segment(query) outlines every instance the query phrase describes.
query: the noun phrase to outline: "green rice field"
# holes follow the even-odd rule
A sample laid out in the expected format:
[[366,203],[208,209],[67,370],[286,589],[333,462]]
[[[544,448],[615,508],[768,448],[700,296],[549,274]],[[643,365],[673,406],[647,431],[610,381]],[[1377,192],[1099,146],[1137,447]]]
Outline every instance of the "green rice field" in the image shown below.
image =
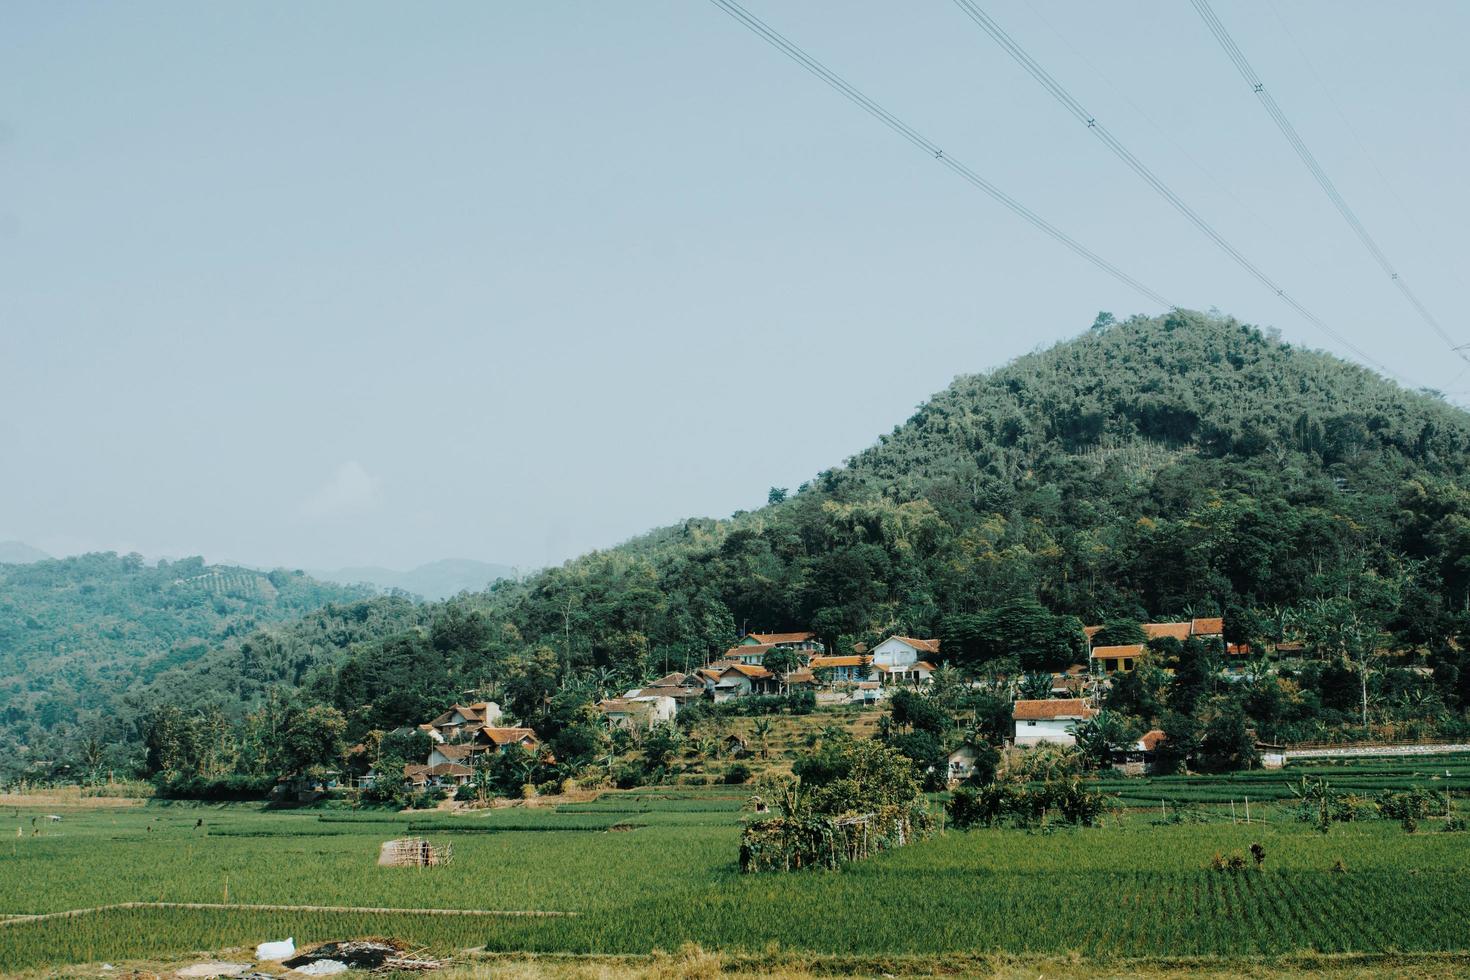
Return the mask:
[[[311,810],[271,812],[254,805],[150,805],[107,809],[6,807],[0,814],[0,918],[141,902],[229,904],[226,909],[127,908],[0,925],[0,970],[40,969],[65,963],[170,958],[292,935],[299,943],[366,935],[393,936],[444,952],[482,946],[491,951],[634,953],[677,949],[686,943],[729,952],[799,951],[817,954],[1074,953],[1090,957],[1245,957],[1307,952],[1403,953],[1470,950],[1470,834],[1441,832],[1443,820],[1426,820],[1414,835],[1383,819],[1336,825],[1325,835],[1290,818],[1283,787],[1301,771],[1324,772],[1335,786],[1450,788],[1470,782],[1470,759],[1369,762],[1235,777],[1115,780],[1135,808],[1118,810],[1100,829],[958,831],[831,872],[741,876],[735,863],[746,792],[730,787],[632,791],[556,807],[521,807],[472,813]],[[406,833],[453,845],[453,864],[431,869],[379,868],[375,860],[380,842]],[[1153,808],[1159,795],[1201,803],[1210,820],[1167,824]],[[1213,854],[1246,853],[1253,842],[1267,851],[1263,871],[1212,872]],[[1254,822],[1232,822],[1225,804],[1249,787]],[[556,912],[561,916],[465,916],[396,909]],[[369,907],[391,911],[261,910],[252,905]]]

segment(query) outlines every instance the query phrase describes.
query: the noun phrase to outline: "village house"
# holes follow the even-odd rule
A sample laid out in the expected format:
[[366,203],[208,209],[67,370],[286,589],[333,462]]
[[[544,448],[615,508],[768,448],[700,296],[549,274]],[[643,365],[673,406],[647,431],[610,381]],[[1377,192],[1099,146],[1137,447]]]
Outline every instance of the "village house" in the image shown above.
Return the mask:
[[1141,736],[1131,745],[1115,750],[1111,754],[1110,763],[1113,768],[1127,775],[1141,775],[1154,771],[1156,750],[1166,737],[1161,729],[1152,729]]
[[431,721],[418,726],[420,730],[426,731],[435,742],[443,742],[452,741],[477,728],[495,725],[502,717],[501,707],[496,702],[480,702],[468,705],[455,705]]
[[1046,700],[1018,700],[1013,706],[1013,718],[1015,726],[1014,744],[1018,747],[1029,747],[1045,743],[1066,746],[1076,745],[1074,732],[1077,727],[1098,713],[1083,699],[1050,699]]
[[631,730],[645,730],[652,727],[651,710],[647,703],[634,701],[626,698],[603,699],[596,706],[605,724],[610,728],[621,728]]
[[666,695],[631,692],[627,697],[602,700],[596,707],[609,727],[648,729],[656,725],[673,722],[679,706],[674,698]]
[[824,652],[824,645],[818,640],[816,632],[805,632],[771,633],[751,633],[742,638],[741,645],[757,645],[790,649],[810,654],[818,654]]
[[779,692],[779,681],[771,672],[758,665],[721,661],[698,671],[705,680],[706,689],[713,700],[718,703],[755,694],[771,694]]
[[672,698],[680,705],[702,699],[705,694],[704,680],[697,675],[674,672],[653,681],[641,688],[630,690],[624,697],[666,696]]
[[495,752],[504,752],[513,745],[535,753],[541,744],[532,729],[524,727],[496,727],[482,726],[474,731],[472,737],[453,743],[439,743],[434,745],[427,762],[430,767],[448,763],[472,766],[476,758]]
[[812,672],[823,671],[831,683],[850,683],[868,680],[872,673],[871,659],[863,655],[823,656],[814,656],[809,665]]
[[1134,669],[1147,652],[1147,647],[1143,644],[1132,644],[1130,645],[1100,646],[1092,648],[1090,656],[1094,669],[1103,673],[1128,672]]
[[[1223,641],[1224,625],[1222,617],[1209,617],[1176,622],[1139,624],[1146,638],[1145,644],[1109,645],[1092,645],[1103,626],[1087,626],[1084,630],[1091,648],[1090,660],[1095,672],[1107,674],[1132,671],[1147,652],[1146,642],[1169,637],[1182,643],[1192,639]],[[1243,653],[1242,648],[1236,647],[1228,651],[1239,659]]]
[[941,642],[937,639],[919,639],[902,636],[891,636],[875,646],[870,654],[874,673],[871,678],[886,686],[890,684],[920,684],[929,682],[935,667],[926,657],[938,657]]
[[1088,666],[1074,663],[1062,672],[1053,674],[1051,692],[1053,697],[1074,698],[1083,696],[1090,692],[1092,684]]
[[738,644],[725,652],[721,660],[752,665],[761,665],[766,655],[775,650],[789,650],[801,654],[804,659],[822,653],[824,648],[813,632],[791,632],[787,633],[750,633],[741,638]]
[[852,655],[820,655],[811,658],[810,670],[834,684],[857,683],[872,683],[879,687],[923,684],[929,681],[935,666],[924,657],[939,653],[939,640],[895,636],[887,639],[869,651],[861,647]]

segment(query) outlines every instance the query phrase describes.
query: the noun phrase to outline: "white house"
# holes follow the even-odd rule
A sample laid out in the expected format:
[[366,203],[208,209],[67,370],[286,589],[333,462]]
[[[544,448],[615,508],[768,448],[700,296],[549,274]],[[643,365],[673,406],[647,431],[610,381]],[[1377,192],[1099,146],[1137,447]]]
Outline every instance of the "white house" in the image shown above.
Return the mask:
[[624,698],[602,700],[596,707],[610,728],[645,729],[651,727],[651,708],[647,703],[637,702]]
[[1075,728],[1096,715],[1097,711],[1081,699],[1048,699],[1044,700],[1018,700],[1012,709],[1015,728],[1014,744],[1018,747],[1027,747],[1045,743],[1068,746],[1077,744],[1073,732]]
[[706,688],[716,703],[754,694],[770,693],[777,683],[770,671],[760,666],[741,663],[721,662],[700,670],[699,674],[705,679]]
[[678,704],[675,698],[667,695],[639,693],[627,698],[629,702],[645,705],[648,712],[650,726],[673,721],[678,711]]
[[924,658],[939,655],[940,641],[936,639],[920,639],[895,635],[884,640],[870,651],[873,673],[871,678],[885,685],[894,684],[921,684],[929,681],[935,666]]

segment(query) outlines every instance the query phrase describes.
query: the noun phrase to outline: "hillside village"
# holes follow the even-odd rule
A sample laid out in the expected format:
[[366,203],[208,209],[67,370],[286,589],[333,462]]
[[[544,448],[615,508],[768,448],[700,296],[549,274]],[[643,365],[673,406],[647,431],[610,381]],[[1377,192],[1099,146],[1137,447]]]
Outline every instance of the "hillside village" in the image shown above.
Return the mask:
[[[594,705],[607,732],[645,733],[672,724],[692,705],[719,705],[738,713],[742,702],[797,694],[816,706],[881,708],[899,691],[923,692],[946,664],[940,639],[891,635],[870,648],[859,642],[848,652],[829,652],[814,631],[750,633],[709,663],[689,673],[671,672]],[[1046,691],[1022,690],[1021,677],[965,680],[972,687],[1000,688],[1011,693],[1010,724],[1003,745],[1017,749],[1076,746],[1079,728],[1100,715],[1102,698],[1116,680],[1146,663],[1154,641],[1199,642],[1220,655],[1219,675],[1223,680],[1250,678],[1251,664],[1260,664],[1246,646],[1226,643],[1223,617],[1206,617],[1180,621],[1140,623],[1141,643],[1110,643],[1107,626],[1085,626],[1089,660],[1049,674]],[[407,764],[403,776],[412,789],[465,786],[494,756],[518,749],[548,764],[555,761],[531,727],[502,724],[505,715],[498,703],[453,704],[438,716],[417,726],[433,744],[422,764]],[[1150,772],[1166,733],[1156,727],[1115,748],[1109,760],[1116,770],[1133,775]],[[969,740],[948,753],[944,776],[952,784],[971,776],[977,749]],[[1263,765],[1280,765],[1280,747],[1260,742]],[[750,750],[743,737],[731,735],[729,747],[736,756]],[[1276,659],[1299,652],[1291,643],[1270,651]]]

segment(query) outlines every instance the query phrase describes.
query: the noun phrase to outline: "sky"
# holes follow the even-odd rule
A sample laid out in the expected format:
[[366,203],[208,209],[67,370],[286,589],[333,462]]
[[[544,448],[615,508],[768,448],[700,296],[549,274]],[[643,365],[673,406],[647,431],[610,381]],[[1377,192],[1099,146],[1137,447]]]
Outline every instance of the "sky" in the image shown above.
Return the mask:
[[[0,10],[0,533],[59,555],[101,549],[310,568],[371,564],[402,567],[453,556],[538,568],[685,518],[759,507],[771,486],[794,486],[869,445],[958,375],[983,371],[1086,330],[1098,311],[1155,314],[1161,307],[1065,250],[838,96],[708,2],[97,4],[29,0]],[[1464,363],[1413,314],[1306,172],[1186,0],[980,0],[980,6],[1201,215],[1339,334],[1413,385],[1470,394]],[[750,10],[975,171],[1173,303],[1280,329],[1283,339],[1355,357],[1242,271],[1133,175],[948,0],[905,3],[748,0]],[[1462,341],[1466,258],[1470,6],[1453,0],[1216,0],[1215,10],[1341,191],[1428,308]]]

